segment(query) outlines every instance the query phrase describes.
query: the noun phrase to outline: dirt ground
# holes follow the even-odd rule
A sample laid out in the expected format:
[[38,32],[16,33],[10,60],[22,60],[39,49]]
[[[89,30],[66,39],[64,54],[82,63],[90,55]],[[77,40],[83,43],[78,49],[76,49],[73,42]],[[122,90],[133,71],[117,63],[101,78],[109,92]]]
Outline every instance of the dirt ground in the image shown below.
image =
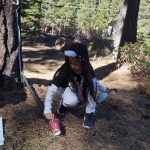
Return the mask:
[[[61,125],[62,133],[60,136],[56,137],[50,132],[48,122],[43,116],[39,108],[36,104],[35,101],[27,87],[22,90],[16,91],[12,94],[8,93],[6,97],[15,103],[9,103],[9,102],[2,107],[0,107],[0,116],[4,118],[5,144],[3,147],[6,150],[150,150],[150,119],[144,114],[145,112],[149,113],[149,107],[147,108],[140,107],[141,102],[150,102],[148,97],[139,94],[138,87],[139,83],[132,80],[131,75],[128,69],[130,64],[125,64],[119,69],[115,67],[110,56],[106,57],[98,57],[95,61],[91,61],[97,77],[100,82],[110,89],[110,96],[108,101],[97,106],[96,117],[96,124],[94,128],[89,130],[85,129],[82,127],[84,112],[84,106],[75,110],[69,113],[65,118],[61,119]],[[27,47],[26,45],[23,49],[24,73],[30,83],[34,85],[37,94],[43,102],[49,82],[55,72],[64,61],[64,55],[59,51],[54,50],[49,47]],[[59,101],[59,96],[56,96],[54,102],[54,111],[56,111]]]

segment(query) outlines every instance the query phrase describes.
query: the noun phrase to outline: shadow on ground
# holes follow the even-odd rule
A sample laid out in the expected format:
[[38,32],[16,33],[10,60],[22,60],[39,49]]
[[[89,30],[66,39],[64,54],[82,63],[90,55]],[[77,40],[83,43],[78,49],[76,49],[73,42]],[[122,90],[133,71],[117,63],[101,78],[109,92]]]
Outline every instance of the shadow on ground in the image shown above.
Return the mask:
[[20,79],[16,78],[12,75],[12,77],[6,76],[7,75],[2,75],[0,79],[1,79],[0,82],[0,107],[3,107],[8,104],[16,104],[18,103],[26,100],[27,96],[24,88],[23,85],[22,85],[18,82],[19,80]]
[[27,96],[25,91],[24,88],[20,88],[22,89],[16,89],[12,91],[6,92],[0,92],[0,107],[3,107],[8,104],[18,104],[18,103],[26,100]]
[[110,63],[110,64],[100,67],[96,69],[95,68],[95,73],[98,80],[101,80],[109,75],[109,74],[118,69],[117,67],[117,63]]
[[[40,63],[40,62],[52,59],[53,60],[64,60],[64,55],[60,50],[50,49],[40,49],[42,50],[35,51],[31,50],[27,51],[23,51],[22,54],[23,54],[23,58],[28,58],[28,61],[25,61],[25,63]],[[31,60],[34,58],[38,59],[37,58],[39,59],[37,60]]]
[[[111,73],[117,69],[117,63],[112,63],[98,68],[96,70],[95,68],[95,73],[98,80],[101,80],[106,77]],[[43,79],[33,78],[28,78],[28,81],[33,84],[36,84],[48,86],[50,84],[50,80]]]
[[[108,101],[97,106],[96,117],[96,123],[94,128],[90,130],[84,129],[82,126],[85,109],[85,107],[80,108],[73,113],[68,113],[65,118],[62,119],[62,130],[63,134],[58,137],[54,137],[52,133],[49,130],[48,121],[44,119],[40,110],[35,103],[31,102],[29,97],[26,103],[22,102],[18,104],[14,105],[6,106],[5,109],[1,109],[0,112],[6,119],[5,128],[5,136],[6,140],[5,149],[11,149],[11,148],[24,150],[28,149],[38,149],[49,150],[58,149],[63,150],[64,148],[67,150],[97,150],[101,149],[124,150],[148,150],[149,146],[150,128],[150,123],[148,119],[144,119],[138,111],[137,111],[133,100],[133,104],[126,103],[123,96],[122,99],[118,99],[112,96]],[[117,93],[118,95],[124,92],[124,94],[133,96],[131,99],[136,99],[136,95],[131,94],[135,91],[125,91],[120,89]],[[59,104],[59,98],[54,99],[54,111],[56,112],[57,108]],[[38,93],[43,93],[45,89],[43,91],[39,90]],[[81,109],[81,115],[80,113],[80,109]]]

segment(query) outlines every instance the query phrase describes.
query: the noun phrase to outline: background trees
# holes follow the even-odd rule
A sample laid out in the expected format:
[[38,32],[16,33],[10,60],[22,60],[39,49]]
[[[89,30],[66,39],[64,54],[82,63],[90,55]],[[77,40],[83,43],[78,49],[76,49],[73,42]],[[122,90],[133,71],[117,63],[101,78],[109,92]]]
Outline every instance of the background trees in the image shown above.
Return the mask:
[[[150,17],[149,12],[150,7],[147,0],[141,0],[140,10],[139,8],[140,0],[133,0],[132,2],[128,0],[121,1],[115,0],[107,0],[109,1],[101,0],[40,0],[35,0],[31,1],[27,0],[21,0],[21,16],[22,36],[23,40],[31,40],[33,43],[33,38],[36,39],[47,35],[47,28],[49,25],[52,29],[51,34],[54,35],[62,35],[67,37],[80,35],[87,39],[89,39],[95,36],[101,39],[112,39],[112,37],[107,37],[107,30],[110,25],[113,33],[115,33],[114,39],[115,47],[122,46],[127,42],[136,42],[138,37],[138,40],[144,42],[147,46],[150,42],[149,38],[150,34],[150,29],[148,21]],[[1,35],[0,42],[0,76],[1,84],[5,81],[3,77],[18,76],[14,69],[19,67],[16,64],[14,68],[15,61],[18,54],[18,33],[16,15],[16,6],[12,4],[12,1],[8,1],[0,0],[0,23],[1,27],[0,34]],[[120,14],[118,17],[119,9],[119,5],[122,1],[122,6],[120,10]],[[114,32],[114,28],[115,22],[117,22],[116,31]],[[138,15],[138,10],[139,12],[139,18]]]
[[127,0],[124,0],[121,5],[120,10],[120,12],[118,16],[118,20],[116,25],[115,26],[114,43],[115,50],[114,51],[115,59],[117,60],[119,56],[120,58],[119,51],[119,47],[124,45],[126,43],[135,43],[137,40],[137,21],[139,8],[140,0],[135,0],[131,1]]
[[[53,0],[33,0],[32,2],[28,0],[24,0],[26,1],[22,1],[21,9],[22,11],[21,16],[22,14],[22,34],[23,38],[28,38],[28,35],[33,35],[37,34],[37,31],[47,25],[51,25],[54,32],[54,34],[63,34],[68,31],[64,31],[64,29],[68,29],[70,34],[75,34],[74,31],[83,30],[83,31],[87,30],[91,30],[97,29],[102,33],[108,32],[107,31],[107,27],[111,24],[113,27],[118,18],[119,8],[120,10],[119,6],[122,1],[123,0],[107,0],[109,1],[101,0],[86,0],[88,1],[82,0],[64,0],[66,1],[60,0],[55,1]],[[141,2],[138,20],[138,30],[137,28],[138,35],[149,34],[148,21],[149,15],[148,11],[150,6],[149,6],[147,1],[145,0],[141,0]],[[139,3],[139,1],[134,1],[129,4],[128,15],[129,18],[125,20],[131,19],[130,18],[129,14],[133,15],[132,16],[136,15],[137,16],[134,12],[138,7],[135,3]],[[134,32],[136,32],[136,28],[134,25]],[[133,16],[131,20],[135,21]],[[129,25],[125,25],[127,29]],[[128,0],[123,2],[128,3]],[[129,10],[133,10],[130,13]],[[133,2],[135,5],[132,5]],[[129,24],[132,23],[131,21]]]
[[[30,32],[33,31],[33,28],[36,28],[36,23],[40,22],[40,26],[46,25],[50,25],[54,28],[55,34],[60,33],[56,31],[60,26],[62,30],[63,29],[65,28],[74,30],[75,29],[76,31],[80,29],[84,31],[87,30],[95,29],[97,27],[99,30],[107,32],[108,22],[108,21],[113,20],[115,19],[118,13],[119,9],[119,5],[120,1],[114,0],[105,1],[103,0],[64,0],[66,1],[60,0],[56,1],[52,0],[47,0],[49,1],[43,0],[41,3],[41,13],[39,13],[39,9],[37,6],[39,2],[34,0],[34,1],[30,2],[26,1],[25,0],[22,6],[22,22],[23,26],[26,25],[26,27],[29,26],[28,28]],[[41,19],[40,21],[36,15],[37,15],[39,14],[41,15]],[[24,34],[26,33],[28,32],[24,32]]]
[[[132,57],[133,70],[138,72],[145,68],[145,72],[150,72],[146,70],[149,65],[149,52],[148,48],[150,44],[150,29],[149,22],[150,18],[149,11],[150,8],[149,1],[145,0],[131,0],[133,1],[125,0],[81,0],[56,0],[58,1],[50,0],[43,0],[41,5],[42,11],[41,16],[41,20],[40,26],[42,23],[51,25],[53,29],[55,35],[63,35],[68,37],[71,36],[81,36],[87,39],[89,38],[95,37],[100,39],[104,39],[108,40],[113,39],[115,48],[113,52],[115,56],[116,60],[114,61],[122,61],[122,52],[123,50],[123,57],[124,57],[124,53],[129,54],[125,56],[129,58],[123,58],[124,59],[128,59],[128,61]],[[129,44],[128,49],[126,43],[134,43],[134,42],[138,42],[136,47],[136,43],[132,46]],[[44,8],[46,3],[48,4],[48,9]],[[117,49],[121,46],[122,48],[125,44],[125,48]],[[137,55],[142,56],[138,59]],[[108,34],[113,36],[109,38]],[[144,62],[141,59],[146,58]],[[23,20],[26,20],[27,15]],[[95,43],[102,42],[102,40]],[[31,12],[31,9],[27,10]],[[107,32],[109,28],[109,34]],[[127,52],[124,52],[126,48]],[[38,9],[35,10],[38,12]]]

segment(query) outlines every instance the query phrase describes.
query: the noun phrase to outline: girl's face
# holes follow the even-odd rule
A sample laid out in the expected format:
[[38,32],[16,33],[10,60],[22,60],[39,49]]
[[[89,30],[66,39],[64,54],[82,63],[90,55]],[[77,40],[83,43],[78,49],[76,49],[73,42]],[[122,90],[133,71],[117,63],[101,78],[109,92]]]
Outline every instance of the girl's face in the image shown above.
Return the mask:
[[82,63],[77,59],[73,57],[69,57],[69,65],[73,71],[77,72],[77,71],[81,70],[82,66]]

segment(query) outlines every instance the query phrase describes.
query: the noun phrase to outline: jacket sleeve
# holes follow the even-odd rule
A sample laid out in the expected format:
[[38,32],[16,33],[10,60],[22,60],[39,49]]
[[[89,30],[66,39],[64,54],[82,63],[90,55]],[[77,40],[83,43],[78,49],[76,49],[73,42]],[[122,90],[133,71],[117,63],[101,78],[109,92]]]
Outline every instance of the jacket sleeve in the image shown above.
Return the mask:
[[48,113],[52,113],[52,107],[53,95],[57,92],[58,88],[56,85],[52,84],[50,85],[52,86],[49,86],[47,91],[44,103],[44,114]]

